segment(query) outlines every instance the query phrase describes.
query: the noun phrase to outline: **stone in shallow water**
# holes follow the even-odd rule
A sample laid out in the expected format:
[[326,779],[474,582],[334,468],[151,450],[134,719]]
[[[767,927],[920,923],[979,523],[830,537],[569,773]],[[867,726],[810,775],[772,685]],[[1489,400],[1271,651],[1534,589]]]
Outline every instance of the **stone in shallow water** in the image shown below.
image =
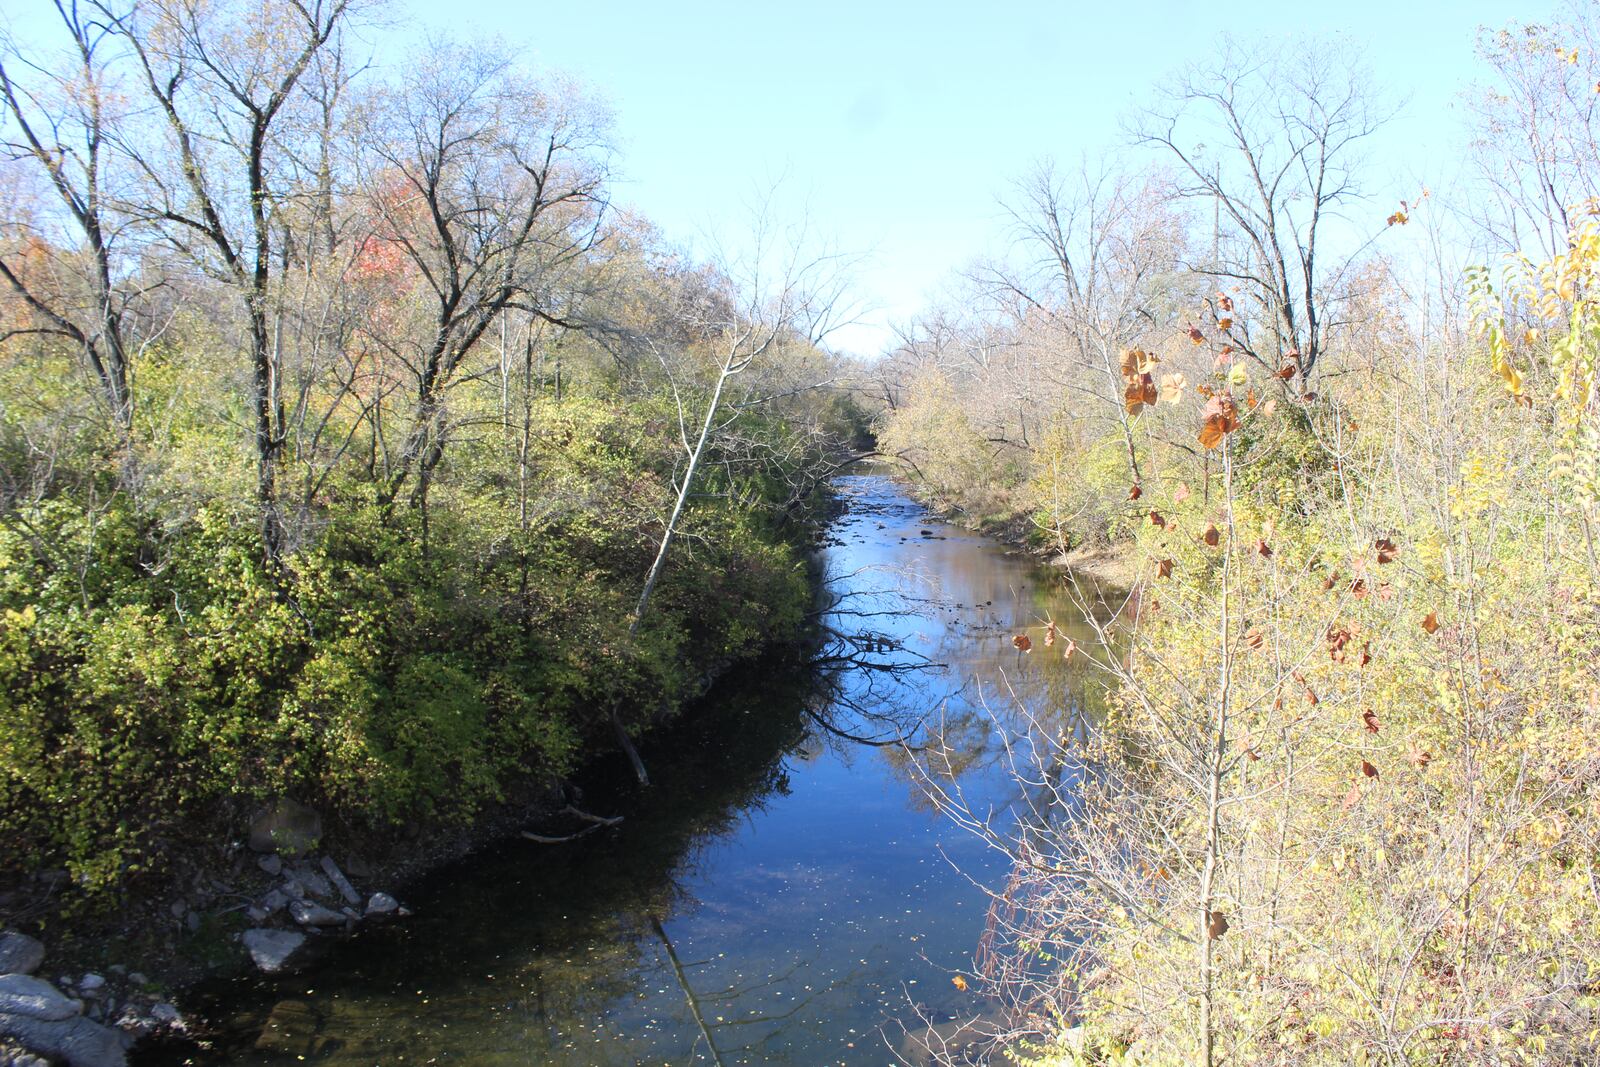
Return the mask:
[[366,915],[381,915],[393,913],[399,908],[398,901],[388,893],[378,892],[372,895],[366,906]]
[[12,1037],[32,1051],[64,1061],[71,1067],[126,1067],[126,1051],[132,1040],[130,1036],[82,1017],[51,1021],[19,1015],[0,1013],[0,1034]]
[[289,911],[295,922],[303,926],[327,926],[342,925],[347,918],[342,914],[315,902],[297,901],[290,904]]
[[0,977],[0,1012],[47,1021],[58,1021],[78,1015],[82,1007],[78,1001],[67,997],[49,982],[28,975],[11,974]]
[[0,932],[0,974],[32,974],[42,963],[44,956],[44,945],[32,937],[13,931]]
[[266,973],[277,973],[285,967],[291,956],[305,943],[306,935],[292,931],[265,929],[252,929],[243,934],[243,943],[258,968]]

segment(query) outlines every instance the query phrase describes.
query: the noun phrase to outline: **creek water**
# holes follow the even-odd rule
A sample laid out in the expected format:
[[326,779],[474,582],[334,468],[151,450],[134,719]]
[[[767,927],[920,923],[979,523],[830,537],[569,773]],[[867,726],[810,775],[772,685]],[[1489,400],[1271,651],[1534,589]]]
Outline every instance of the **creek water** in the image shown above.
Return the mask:
[[[403,889],[413,915],[329,944],[293,975],[249,977],[201,989],[186,1005],[210,1023],[204,1044],[141,1050],[136,1063],[398,1065],[885,1064],[907,1047],[907,1030],[982,1013],[983,1005],[959,985],[985,932],[989,887],[1004,882],[1005,858],[937,811],[919,782],[928,761],[898,744],[869,745],[848,739],[943,738],[939,764],[974,811],[1004,813],[1020,794],[999,739],[1034,717],[1062,730],[1092,714],[1082,678],[1042,637],[1046,620],[1056,620],[1064,639],[1090,640],[1079,594],[1055,573],[994,542],[936,521],[884,474],[870,470],[837,480],[847,508],[830,527],[823,549],[825,619],[834,635],[817,660],[798,667],[759,663],[723,680],[682,724],[643,747],[654,784],[638,789],[619,760],[594,768],[582,783],[585,807],[624,822],[567,845],[501,842]],[[1012,642],[1023,631],[1035,648],[1025,656]]]

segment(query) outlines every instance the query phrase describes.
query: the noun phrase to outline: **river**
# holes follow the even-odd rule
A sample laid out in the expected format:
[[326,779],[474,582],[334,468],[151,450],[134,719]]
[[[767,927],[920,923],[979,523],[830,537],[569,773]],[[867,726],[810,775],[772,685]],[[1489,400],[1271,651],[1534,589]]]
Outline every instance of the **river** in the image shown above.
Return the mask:
[[[1087,715],[1082,679],[1059,652],[1067,639],[1090,640],[1077,595],[1061,576],[994,542],[934,520],[885,474],[868,469],[836,483],[849,507],[831,526],[822,552],[832,640],[820,668],[755,665],[726,678],[684,722],[643,747],[655,782],[640,790],[618,760],[594,767],[581,782],[585,808],[624,822],[568,845],[503,842],[407,887],[401,895],[415,915],[333,944],[293,976],[245,978],[199,990],[186,1006],[212,1024],[204,1044],[142,1050],[135,1063],[396,1065],[885,1064],[927,1020],[956,1020],[985,1010],[964,982],[985,927],[989,887],[1004,881],[1004,858],[935,810],[919,783],[919,759],[897,744],[869,745],[846,739],[945,738],[948,770],[973,809],[1004,812],[1019,790],[1005,764],[998,731],[1022,729],[1024,706],[1059,730]],[[1061,642],[1044,648],[1044,624],[1060,625]],[[1024,655],[1011,638],[1031,634],[1034,650]]]

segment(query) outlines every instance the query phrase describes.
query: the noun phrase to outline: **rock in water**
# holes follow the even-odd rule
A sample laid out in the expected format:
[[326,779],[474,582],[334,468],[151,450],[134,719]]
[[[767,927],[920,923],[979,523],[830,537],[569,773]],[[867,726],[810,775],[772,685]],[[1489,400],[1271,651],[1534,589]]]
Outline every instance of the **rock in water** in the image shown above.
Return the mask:
[[243,936],[243,943],[258,968],[266,973],[278,973],[285,967],[291,957],[305,942],[306,936],[298,932],[258,928],[246,931]]
[[44,957],[44,945],[32,937],[13,931],[0,932],[0,974],[31,974],[38,969]]
[[366,915],[383,915],[395,912],[399,907],[397,900],[389,894],[382,892],[378,892],[373,894],[366,906]]
[[321,818],[315,811],[288,798],[281,798],[256,818],[250,827],[249,846],[254,852],[265,853],[278,852],[292,855],[311,851],[317,847],[322,835]]
[[315,902],[297,901],[289,904],[289,912],[294,921],[303,926],[326,926],[343,925],[347,918],[342,914]]
[[361,902],[361,898],[352,885],[331,857],[323,856],[320,862],[322,870],[341,894],[346,904],[358,906]]
[[59,1021],[79,1015],[83,1007],[79,1001],[67,997],[53,985],[41,979],[21,974],[0,975],[0,1012],[45,1021]]
[[131,1036],[81,1017],[50,1021],[19,1015],[0,1013],[0,1034],[11,1036],[33,1052],[63,1060],[71,1067],[125,1067],[127,1049],[132,1042]]

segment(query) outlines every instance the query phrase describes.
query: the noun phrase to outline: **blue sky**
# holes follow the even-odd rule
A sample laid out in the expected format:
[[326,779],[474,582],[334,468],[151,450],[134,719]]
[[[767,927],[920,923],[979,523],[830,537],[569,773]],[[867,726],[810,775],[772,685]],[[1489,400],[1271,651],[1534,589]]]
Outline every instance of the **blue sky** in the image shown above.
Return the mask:
[[836,337],[841,346],[872,352],[888,341],[888,324],[910,318],[957,268],[1005,239],[997,201],[1009,182],[1043,155],[1071,161],[1083,153],[1127,153],[1120,122],[1168,73],[1205,53],[1223,32],[1297,48],[1306,34],[1344,34],[1367,49],[1380,90],[1408,104],[1375,147],[1374,211],[1414,192],[1420,179],[1447,183],[1463,137],[1458,97],[1481,72],[1473,51],[1478,27],[1547,17],[1550,7],[1474,0],[1397,4],[1363,0],[1333,4],[1138,2],[883,3],[870,0],[812,0],[806,3],[550,3],[502,0],[407,0],[416,26],[499,34],[539,64],[567,70],[612,102],[621,149],[618,194],[683,242],[739,224],[739,207],[779,174],[789,201],[807,200],[813,221],[846,248],[873,253],[860,274],[862,294],[875,308],[864,325]]
[[[862,326],[836,336],[838,345],[870,354],[889,341],[889,323],[908,320],[962,263],[1000,246],[1006,232],[996,200],[1037,158],[1129,153],[1120,123],[1172,71],[1205,54],[1224,32],[1286,48],[1302,47],[1306,35],[1344,34],[1367,50],[1379,90],[1406,107],[1372,148],[1374,210],[1380,218],[1423,182],[1448,187],[1464,136],[1459,97],[1482,72],[1473,50],[1478,28],[1549,17],[1553,5],[1464,0],[1391,3],[1367,0],[1329,4],[1231,3],[1004,0],[979,3],[812,0],[799,3],[587,0],[392,0],[399,21],[376,38],[378,64],[388,66],[431,32],[499,36],[532,63],[573,75],[614,108],[619,158],[616,198],[656,221],[670,238],[693,246],[714,232],[733,240],[752,200],[781,175],[785,204],[807,203],[812,223],[846,249],[872,254],[859,273],[861,295],[874,309]],[[0,0],[0,10],[20,28],[48,9],[46,0]]]

